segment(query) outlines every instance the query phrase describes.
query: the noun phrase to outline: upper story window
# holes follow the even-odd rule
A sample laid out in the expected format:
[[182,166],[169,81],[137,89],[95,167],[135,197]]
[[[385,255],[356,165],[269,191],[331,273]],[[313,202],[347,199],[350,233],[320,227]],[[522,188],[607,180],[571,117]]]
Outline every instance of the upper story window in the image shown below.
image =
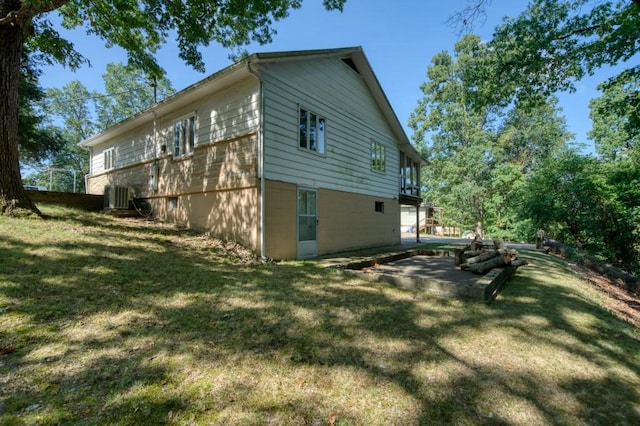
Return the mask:
[[378,142],[372,141],[371,146],[371,169],[375,171],[385,172],[386,168],[386,153],[385,146]]
[[299,114],[299,148],[302,149],[322,154],[325,152],[326,123],[326,119],[314,113],[300,107]]
[[104,170],[109,170],[114,168],[115,166],[115,148],[108,148],[110,149],[106,149],[103,153],[103,166]]
[[196,137],[195,114],[193,114],[177,120],[174,124],[174,158],[177,158],[192,155],[194,149]]

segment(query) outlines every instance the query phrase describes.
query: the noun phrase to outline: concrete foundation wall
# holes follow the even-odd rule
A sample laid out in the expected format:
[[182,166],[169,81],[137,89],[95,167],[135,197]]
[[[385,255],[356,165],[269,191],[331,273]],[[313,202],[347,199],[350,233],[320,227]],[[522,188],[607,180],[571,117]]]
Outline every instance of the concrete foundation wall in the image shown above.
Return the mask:
[[27,194],[32,201],[36,203],[48,203],[61,205],[91,211],[99,211],[103,209],[104,201],[104,197],[100,195],[46,191],[41,191],[27,190]]

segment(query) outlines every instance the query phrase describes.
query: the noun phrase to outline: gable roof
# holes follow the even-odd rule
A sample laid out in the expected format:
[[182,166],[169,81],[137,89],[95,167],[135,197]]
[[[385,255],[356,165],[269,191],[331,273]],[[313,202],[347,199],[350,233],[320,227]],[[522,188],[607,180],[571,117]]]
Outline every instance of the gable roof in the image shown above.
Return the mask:
[[207,90],[214,90],[218,87],[225,87],[251,74],[251,64],[281,61],[305,60],[319,58],[337,58],[342,60],[360,74],[397,139],[401,149],[422,164],[427,164],[410,142],[406,134],[361,47],[357,46],[344,48],[277,52],[255,53],[227,67],[180,91],[145,110],[133,116],[128,118],[106,130],[79,143],[82,147],[94,147],[109,138],[125,132],[138,125],[153,121],[154,116],[188,103],[201,92]]

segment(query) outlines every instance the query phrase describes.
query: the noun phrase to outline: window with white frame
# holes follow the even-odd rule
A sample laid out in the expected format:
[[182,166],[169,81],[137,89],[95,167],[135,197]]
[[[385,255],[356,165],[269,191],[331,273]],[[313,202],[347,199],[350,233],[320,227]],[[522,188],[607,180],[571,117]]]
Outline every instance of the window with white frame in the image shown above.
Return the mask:
[[303,108],[299,108],[299,148],[302,149],[321,154],[325,153],[326,127],[326,119],[315,113]]
[[371,170],[383,172],[386,170],[386,159],[385,146],[378,142],[372,141],[371,144]]
[[115,166],[115,150],[114,148],[110,148],[103,151],[103,166],[104,170],[109,170],[114,168]]
[[196,135],[195,114],[193,114],[182,118],[174,122],[174,158],[178,158],[190,155],[192,155],[196,140]]

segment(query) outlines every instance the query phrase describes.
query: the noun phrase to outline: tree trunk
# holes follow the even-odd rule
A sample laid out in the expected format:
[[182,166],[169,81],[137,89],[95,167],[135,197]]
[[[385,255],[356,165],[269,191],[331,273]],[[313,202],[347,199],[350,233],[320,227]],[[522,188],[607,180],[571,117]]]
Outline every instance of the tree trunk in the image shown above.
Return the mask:
[[[19,137],[18,130],[19,90],[19,83],[21,72],[21,57],[24,40],[25,22],[19,19],[11,23],[0,24],[0,166],[0,212],[4,214],[10,214],[16,209],[28,209],[40,215],[39,211],[28,197],[22,185],[18,154]],[[21,4],[19,0],[0,0],[0,18],[7,16],[9,12],[19,10]]]

